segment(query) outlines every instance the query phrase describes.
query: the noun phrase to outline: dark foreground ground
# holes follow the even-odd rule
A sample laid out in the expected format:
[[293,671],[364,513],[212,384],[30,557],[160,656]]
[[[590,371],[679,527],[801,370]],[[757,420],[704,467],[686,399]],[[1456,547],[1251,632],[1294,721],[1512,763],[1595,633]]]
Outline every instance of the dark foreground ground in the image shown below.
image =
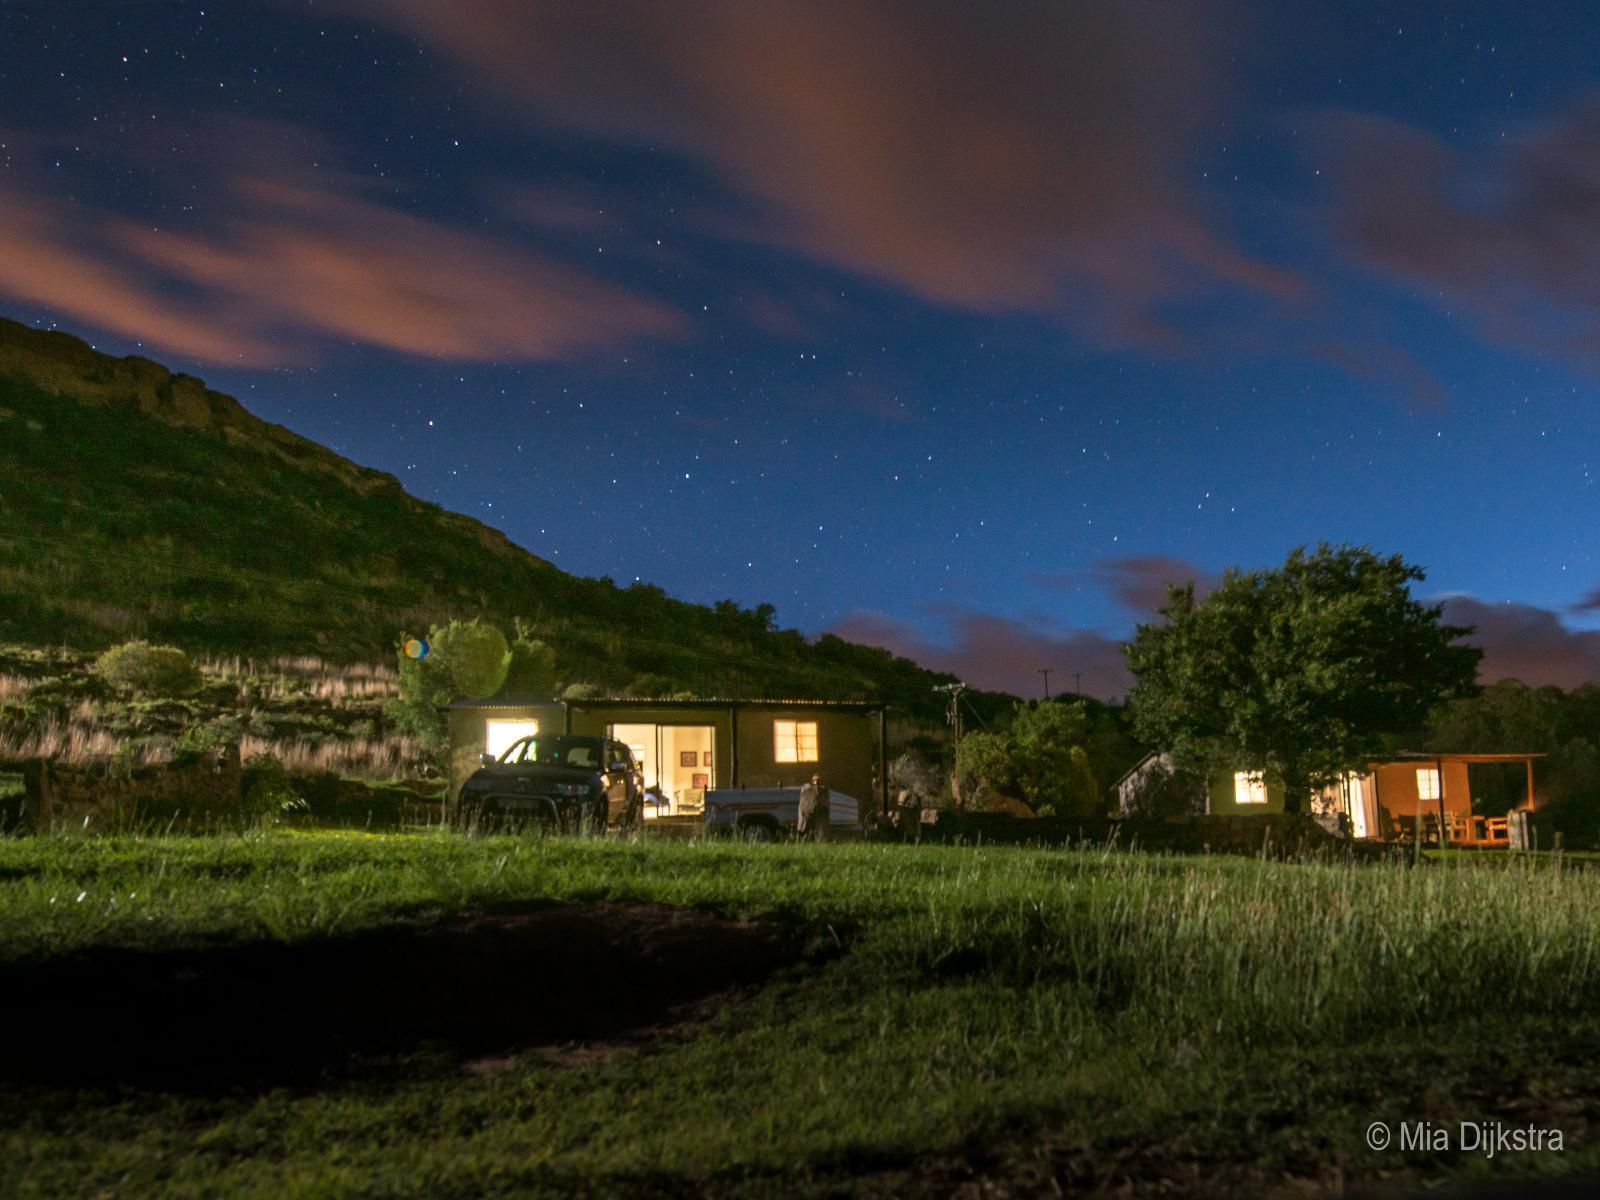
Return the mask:
[[[1553,863],[1449,863],[1409,870],[1053,850],[644,844],[304,834],[224,839],[0,840],[0,988],[7,1020],[0,1074],[0,1194],[24,1196],[523,1196],[962,1196],[1323,1194],[1592,1195],[1600,1175],[1600,878]],[[1545,1149],[1463,1149],[1461,1126],[1541,1131]],[[1400,1146],[1401,1123],[1429,1131],[1427,1147]],[[1393,1131],[1385,1149],[1368,1143],[1374,1121]]]

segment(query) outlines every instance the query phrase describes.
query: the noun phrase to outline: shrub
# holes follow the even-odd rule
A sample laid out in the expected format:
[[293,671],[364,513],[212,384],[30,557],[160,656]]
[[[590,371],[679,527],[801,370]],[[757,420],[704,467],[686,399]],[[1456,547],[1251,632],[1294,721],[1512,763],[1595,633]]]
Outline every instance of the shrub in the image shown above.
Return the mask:
[[962,804],[972,805],[984,791],[1021,800],[1036,812],[1048,804],[1057,815],[1078,817],[1097,815],[1104,805],[1083,744],[1087,736],[1086,712],[1083,703],[1049,702],[1042,704],[1018,704],[1013,712],[1010,729],[1003,733],[977,732],[965,737],[957,750],[955,775]]
[[670,697],[676,689],[672,680],[663,675],[654,673],[641,673],[627,687],[628,694],[642,698],[663,698]]
[[243,795],[244,814],[247,820],[270,825],[280,819],[309,811],[307,803],[300,795],[287,769],[274,756],[257,753],[243,763],[244,782]]
[[518,636],[511,644],[511,658],[504,685],[500,690],[500,695],[513,698],[546,700],[554,693],[556,684],[556,653],[542,641],[530,637]]
[[174,646],[151,646],[147,641],[138,640],[121,644],[101,654],[95,662],[95,674],[109,686],[153,697],[172,698],[191,695],[201,687],[202,677],[185,652]]
[[190,761],[212,754],[225,747],[239,743],[242,736],[241,722],[231,716],[224,716],[212,721],[195,723],[188,726],[177,736],[173,747],[175,760]]

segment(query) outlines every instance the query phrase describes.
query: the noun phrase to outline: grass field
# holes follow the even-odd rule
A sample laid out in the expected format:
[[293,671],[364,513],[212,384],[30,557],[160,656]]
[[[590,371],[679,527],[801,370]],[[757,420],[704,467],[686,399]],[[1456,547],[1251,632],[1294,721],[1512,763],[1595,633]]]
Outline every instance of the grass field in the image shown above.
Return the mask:
[[[1600,875],[1553,862],[1347,867],[1066,850],[490,839],[451,836],[276,833],[240,839],[0,839],[0,971],[13,995],[63,986],[65,966],[185,955],[180,975],[221,954],[259,974],[264,1001],[195,1015],[191,1040],[181,1010],[149,1026],[105,970],[68,1020],[36,1002],[28,1037],[69,1057],[85,1010],[107,1022],[77,1046],[121,1054],[123,1041],[178,1062],[262,1061],[250,1045],[317,1044],[318,1023],[350,1017],[326,974],[274,975],[270,965],[303,950],[328,963],[370,952],[375,930],[431,930],[435,949],[466,914],[560,913],[554,903],[664,905],[742,921],[784,952],[777,968],[668,1014],[640,990],[636,1028],[556,1049],[507,1032],[505,998],[479,994],[501,980],[399,954],[374,1012],[404,1012],[410,964],[431,1011],[443,986],[463,1013],[492,1009],[501,1044],[464,1049],[445,1040],[329,1059],[312,1077],[243,1071],[226,1086],[31,1078],[0,1087],[0,1193],[8,1195],[840,1195],[1053,1194],[1053,1188],[1192,1193],[1593,1172],[1600,1168],[1600,1012]],[[1500,1154],[1367,1148],[1371,1122],[1489,1122],[1562,1131],[1562,1151]],[[517,979],[530,1013],[548,986],[586,987],[569,955]]]

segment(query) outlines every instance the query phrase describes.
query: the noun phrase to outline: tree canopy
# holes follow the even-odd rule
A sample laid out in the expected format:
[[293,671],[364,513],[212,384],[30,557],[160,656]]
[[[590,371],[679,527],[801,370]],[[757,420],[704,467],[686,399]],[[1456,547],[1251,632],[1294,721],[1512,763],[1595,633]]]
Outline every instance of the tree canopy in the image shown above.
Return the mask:
[[1049,702],[1015,705],[1008,728],[1002,733],[978,732],[966,735],[956,752],[956,775],[963,793],[974,796],[985,787],[996,794],[1023,800],[1037,813],[1047,809],[1059,815],[1095,815],[1104,804],[1086,745],[1090,740],[1090,724],[1084,703]]
[[1219,768],[1269,772],[1284,782],[1286,810],[1297,811],[1309,790],[1362,767],[1384,748],[1384,737],[1418,728],[1435,705],[1472,693],[1481,650],[1455,643],[1473,629],[1443,624],[1441,606],[1425,606],[1410,596],[1409,584],[1425,579],[1422,570],[1397,556],[1381,557],[1367,548],[1323,544],[1313,552],[1297,548],[1277,570],[1229,571],[1218,588],[1200,601],[1192,584],[1171,588],[1159,622],[1139,626],[1125,652],[1136,683],[1128,699],[1136,730],[1143,740],[1170,751],[1179,767],[1208,774]]

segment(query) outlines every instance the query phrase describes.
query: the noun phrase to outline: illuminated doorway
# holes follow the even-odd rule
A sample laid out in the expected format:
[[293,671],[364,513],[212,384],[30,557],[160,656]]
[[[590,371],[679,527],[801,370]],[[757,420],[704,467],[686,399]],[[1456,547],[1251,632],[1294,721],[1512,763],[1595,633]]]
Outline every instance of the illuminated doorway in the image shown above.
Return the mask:
[[707,725],[616,723],[608,726],[608,735],[628,745],[641,767],[647,792],[656,788],[662,799],[661,803],[646,803],[645,819],[670,814],[691,814],[703,811],[705,791],[716,783],[713,762],[715,727]]

